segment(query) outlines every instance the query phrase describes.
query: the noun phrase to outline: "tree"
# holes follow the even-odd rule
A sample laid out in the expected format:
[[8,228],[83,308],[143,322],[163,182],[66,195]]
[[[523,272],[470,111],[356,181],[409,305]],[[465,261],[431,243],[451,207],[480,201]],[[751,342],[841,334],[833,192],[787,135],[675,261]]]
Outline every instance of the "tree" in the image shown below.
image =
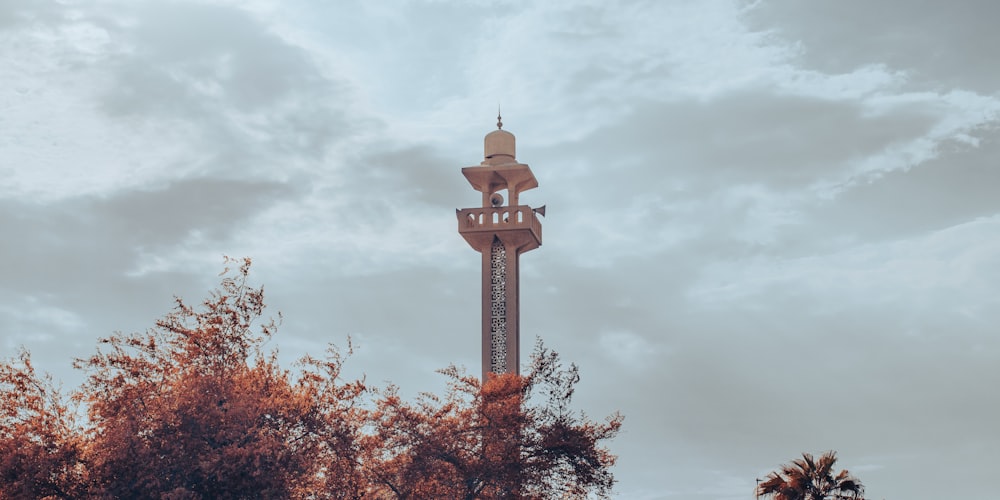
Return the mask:
[[29,354],[22,349],[16,360],[0,363],[0,498],[74,498],[82,496],[86,482],[86,472],[82,457],[84,441],[73,410],[48,376],[40,377],[34,371]]
[[863,500],[864,489],[862,483],[845,470],[841,470],[837,475],[833,476],[833,467],[836,461],[836,452],[828,451],[814,459],[811,454],[803,453],[801,459],[795,459],[789,464],[783,465],[779,471],[772,472],[757,486],[756,495],[770,496],[775,500]]
[[[579,380],[577,366],[562,369],[557,354],[546,349],[539,343],[533,356],[531,371],[525,376],[510,374],[492,376],[483,384],[453,367],[441,371],[450,379],[448,393],[442,398],[424,393],[415,405],[403,402],[391,387],[378,402],[373,417],[377,455],[369,458],[369,475],[379,498],[556,498],[564,495],[585,496],[591,493],[607,497],[614,482],[610,469],[617,458],[599,444],[619,432],[623,417],[615,413],[602,423],[591,422],[584,416],[569,409],[574,387]],[[531,405],[531,397],[538,392],[546,398],[539,404]]]
[[247,286],[250,259],[244,259],[235,274],[224,270],[222,283],[197,311],[178,298],[176,308],[145,334],[115,335],[101,340],[105,350],[75,364],[90,375],[78,397],[87,405],[89,420],[87,456],[95,494],[117,498],[155,497],[164,498],[235,498],[354,497],[361,490],[355,437],[364,421],[349,410],[365,389],[362,383],[337,384],[341,360],[334,350],[326,360],[304,359],[305,373],[297,380],[278,366],[275,352],[265,353],[261,344],[272,336],[277,326],[273,320],[257,325],[264,309],[263,289]]

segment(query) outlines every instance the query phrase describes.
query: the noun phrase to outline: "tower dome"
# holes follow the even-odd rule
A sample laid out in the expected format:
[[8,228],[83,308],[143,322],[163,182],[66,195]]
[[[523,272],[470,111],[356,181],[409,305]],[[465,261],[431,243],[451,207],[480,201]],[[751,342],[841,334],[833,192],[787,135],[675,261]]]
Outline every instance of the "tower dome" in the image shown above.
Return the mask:
[[486,163],[494,164],[514,162],[515,158],[515,136],[511,133],[502,129],[498,129],[491,132],[486,135],[484,141],[484,154]]

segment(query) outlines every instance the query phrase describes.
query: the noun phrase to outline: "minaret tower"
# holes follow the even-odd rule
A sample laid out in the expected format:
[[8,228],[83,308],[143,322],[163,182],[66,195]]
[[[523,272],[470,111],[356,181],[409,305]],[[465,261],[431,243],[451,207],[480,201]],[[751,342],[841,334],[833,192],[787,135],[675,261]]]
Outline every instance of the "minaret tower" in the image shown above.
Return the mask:
[[[520,192],[539,186],[528,165],[519,163],[515,160],[515,136],[502,128],[502,123],[498,114],[498,129],[487,134],[484,141],[485,158],[480,165],[462,168],[462,172],[474,189],[482,193],[482,207],[457,210],[459,232],[470,245],[482,255],[482,358],[483,382],[489,373],[519,373],[519,258],[521,254],[539,247],[542,241],[542,228],[536,214],[544,215],[544,206],[537,209],[518,204]],[[509,199],[506,205],[502,191],[506,191]]]

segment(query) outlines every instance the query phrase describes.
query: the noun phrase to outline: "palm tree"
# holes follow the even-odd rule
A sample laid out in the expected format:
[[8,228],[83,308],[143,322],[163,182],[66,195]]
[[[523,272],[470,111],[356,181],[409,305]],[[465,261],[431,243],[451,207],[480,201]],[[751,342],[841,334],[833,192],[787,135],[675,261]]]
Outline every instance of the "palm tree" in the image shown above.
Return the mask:
[[833,475],[833,466],[836,461],[836,451],[827,451],[815,459],[810,453],[803,453],[801,459],[794,460],[789,464],[783,465],[779,471],[772,472],[757,486],[756,495],[770,496],[774,500],[863,500],[864,489],[862,483],[845,470],[841,470],[837,475]]

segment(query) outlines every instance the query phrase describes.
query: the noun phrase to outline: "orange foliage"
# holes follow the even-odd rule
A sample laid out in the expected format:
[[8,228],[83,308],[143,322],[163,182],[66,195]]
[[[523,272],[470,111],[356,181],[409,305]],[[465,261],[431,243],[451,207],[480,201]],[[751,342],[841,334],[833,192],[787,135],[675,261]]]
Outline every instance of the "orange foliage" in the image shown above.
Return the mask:
[[337,385],[341,359],[333,352],[326,360],[304,359],[305,371],[297,380],[278,366],[275,353],[264,353],[261,345],[275,333],[274,320],[254,328],[264,309],[263,289],[247,287],[249,260],[244,260],[235,277],[227,275],[198,312],[178,299],[175,311],[158,321],[155,328],[143,335],[115,335],[100,341],[109,348],[76,363],[90,374],[81,396],[88,406],[92,425],[88,432],[90,465],[99,493],[117,498],[156,496],[167,498],[288,498],[320,491],[331,492],[323,497],[357,497],[338,493],[359,490],[361,482],[354,449],[355,436],[362,423],[349,409],[365,390],[361,382]]
[[83,440],[80,428],[76,425],[74,414],[49,377],[38,377],[35,373],[28,353],[22,350],[15,361],[0,364],[0,498],[71,498],[80,496],[84,492],[85,470],[81,458]]
[[[452,498],[546,498],[562,494],[608,494],[614,480],[609,470],[616,458],[598,444],[616,435],[622,420],[617,414],[598,425],[567,409],[577,378],[576,366],[562,370],[556,355],[538,345],[530,374],[493,376],[483,385],[452,367],[442,372],[451,379],[450,390],[442,399],[426,393],[415,404],[402,401],[394,388],[372,391],[361,381],[341,381],[342,356],[332,346],[323,358],[304,357],[296,373],[280,368],[274,352],[264,352],[263,345],[277,331],[275,321],[259,322],[264,309],[263,289],[247,286],[250,261],[245,258],[234,272],[224,271],[221,285],[197,310],[178,299],[176,308],[145,334],[116,334],[101,340],[97,353],[74,364],[89,375],[84,385],[67,401],[46,377],[37,377],[26,352],[0,368],[0,499],[11,498]],[[80,424],[69,402],[85,407],[87,420]],[[543,393],[547,400],[532,406],[532,393]]]
[[[574,385],[579,379],[576,366],[562,370],[557,355],[538,344],[533,357],[532,370],[525,376],[510,374],[491,376],[481,387],[478,378],[464,375],[454,367],[441,371],[451,379],[449,393],[443,399],[426,393],[414,404],[402,401],[391,387],[379,401],[372,417],[377,431],[372,437],[377,455],[366,460],[373,480],[382,498],[550,498],[566,496],[580,497],[593,493],[604,496],[609,494],[614,481],[610,469],[616,457],[598,444],[613,437],[620,429],[622,417],[616,413],[603,423],[594,423],[569,409]],[[531,405],[531,396],[536,393],[546,396],[546,400],[537,405]]]

